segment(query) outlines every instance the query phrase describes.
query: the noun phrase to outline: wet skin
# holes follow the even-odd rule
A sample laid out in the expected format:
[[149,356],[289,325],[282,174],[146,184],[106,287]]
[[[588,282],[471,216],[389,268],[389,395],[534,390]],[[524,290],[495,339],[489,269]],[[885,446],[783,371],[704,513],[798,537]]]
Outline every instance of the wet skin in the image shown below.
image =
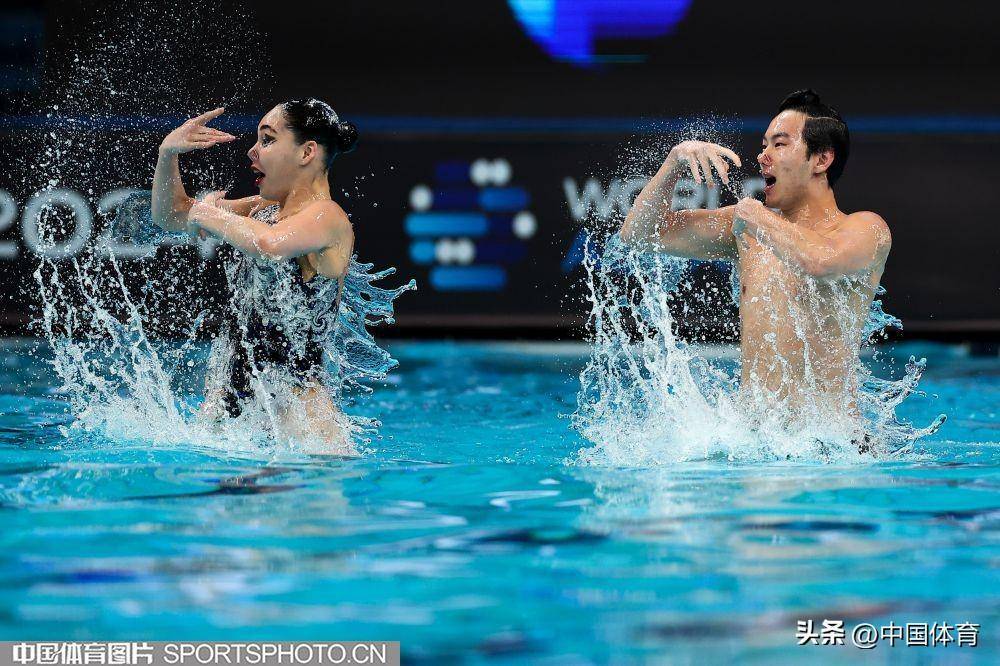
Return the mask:
[[855,419],[856,368],[864,323],[883,272],[891,240],[886,224],[878,215],[867,211],[848,214],[839,209],[825,174],[834,158],[833,150],[809,156],[802,134],[807,116],[797,111],[784,111],[773,119],[764,135],[758,161],[765,183],[766,206],[753,199],[742,199],[737,205],[715,210],[671,211],[674,188],[683,177],[711,183],[714,171],[728,185],[729,162],[739,165],[739,157],[719,145],[687,141],[674,148],[657,174],[640,193],[621,230],[622,240],[635,246],[690,258],[734,261],[740,279],[741,391],[760,416],[777,406],[787,408],[789,419],[802,417],[819,413]]

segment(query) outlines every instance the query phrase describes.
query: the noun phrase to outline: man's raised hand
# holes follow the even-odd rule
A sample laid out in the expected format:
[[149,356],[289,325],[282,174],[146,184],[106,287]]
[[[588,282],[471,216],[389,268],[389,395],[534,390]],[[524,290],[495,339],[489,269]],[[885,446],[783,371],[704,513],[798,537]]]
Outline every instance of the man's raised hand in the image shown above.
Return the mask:
[[739,156],[731,150],[720,145],[701,141],[690,140],[682,142],[672,149],[668,158],[668,162],[673,160],[673,168],[682,168],[686,165],[690,170],[695,183],[700,184],[704,182],[710,187],[714,185],[713,167],[724,184],[729,185],[728,173],[731,162],[738,167],[742,166]]

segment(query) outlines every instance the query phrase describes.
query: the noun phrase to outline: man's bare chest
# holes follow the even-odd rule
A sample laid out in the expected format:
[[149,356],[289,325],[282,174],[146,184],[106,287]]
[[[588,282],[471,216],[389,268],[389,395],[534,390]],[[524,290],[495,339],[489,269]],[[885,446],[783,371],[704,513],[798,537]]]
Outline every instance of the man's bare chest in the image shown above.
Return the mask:
[[847,280],[827,281],[814,278],[784,261],[752,239],[748,239],[741,244],[737,267],[738,274],[740,316],[744,326],[763,326],[768,329],[794,329],[803,334],[816,327],[827,327],[838,322],[850,329],[855,328],[859,320],[864,318],[873,292],[864,282]]
[[741,244],[738,263],[736,267],[739,277],[739,295],[741,308],[766,309],[802,300],[804,294],[810,291],[805,275],[789,266],[768,250],[752,239]]

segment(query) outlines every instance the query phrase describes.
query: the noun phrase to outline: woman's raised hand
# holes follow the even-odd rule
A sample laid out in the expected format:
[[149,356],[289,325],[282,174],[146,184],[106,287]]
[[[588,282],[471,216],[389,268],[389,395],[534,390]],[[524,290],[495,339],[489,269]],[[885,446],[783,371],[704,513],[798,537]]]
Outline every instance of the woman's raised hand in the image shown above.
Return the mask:
[[235,135],[205,126],[208,122],[222,115],[225,109],[220,107],[190,119],[169,133],[160,144],[160,152],[167,154],[179,154],[211,147],[221,143],[226,143],[236,139]]

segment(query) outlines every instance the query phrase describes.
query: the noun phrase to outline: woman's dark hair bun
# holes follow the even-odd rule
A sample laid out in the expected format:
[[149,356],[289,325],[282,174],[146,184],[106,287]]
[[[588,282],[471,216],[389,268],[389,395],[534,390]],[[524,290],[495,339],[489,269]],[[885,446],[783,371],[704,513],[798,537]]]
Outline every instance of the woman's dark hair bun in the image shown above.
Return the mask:
[[350,152],[354,149],[358,138],[357,129],[352,123],[340,120],[336,113],[327,103],[315,98],[285,101],[282,106],[287,124],[299,144],[309,141],[314,141],[326,149],[326,163],[329,168],[338,154]]
[[355,149],[358,139],[358,132],[356,126],[352,123],[348,121],[339,121],[334,124],[335,144],[339,153],[349,153]]

